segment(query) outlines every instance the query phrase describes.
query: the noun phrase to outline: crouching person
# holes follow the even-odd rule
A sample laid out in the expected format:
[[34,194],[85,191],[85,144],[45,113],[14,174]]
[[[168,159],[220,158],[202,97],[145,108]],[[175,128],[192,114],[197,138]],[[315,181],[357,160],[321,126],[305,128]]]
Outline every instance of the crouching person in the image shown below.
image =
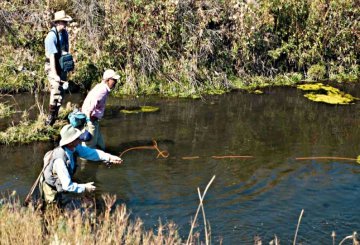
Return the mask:
[[61,138],[59,146],[48,153],[48,161],[46,164],[45,155],[44,162],[45,165],[42,178],[40,182],[40,188],[42,191],[43,198],[47,204],[52,203],[57,203],[60,207],[64,207],[67,203],[66,193],[76,193],[91,192],[96,189],[94,182],[82,183],[77,183],[72,180],[76,170],[76,162],[77,156],[88,160],[109,162],[115,164],[122,164],[122,159],[114,155],[112,155],[103,151],[94,149],[81,145],[79,139],[82,134],[80,130],[69,124],[63,127],[60,132]]

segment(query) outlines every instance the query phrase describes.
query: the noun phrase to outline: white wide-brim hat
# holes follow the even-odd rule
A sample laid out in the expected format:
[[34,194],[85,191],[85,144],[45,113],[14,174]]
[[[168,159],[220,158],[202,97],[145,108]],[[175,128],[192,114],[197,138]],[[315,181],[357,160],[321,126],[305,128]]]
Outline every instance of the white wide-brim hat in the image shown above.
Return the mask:
[[118,80],[120,78],[120,74],[119,76],[115,71],[111,69],[108,69],[104,72],[103,77],[103,81],[110,79],[113,79]]
[[67,16],[64,10],[60,10],[62,11],[55,12],[54,17],[54,18],[53,22],[60,21],[64,21],[68,22],[72,21],[72,19],[68,14]]
[[62,146],[64,146],[74,141],[79,138],[82,133],[81,132],[79,129],[75,128],[70,124],[68,124],[63,127],[60,132],[61,138],[59,145]]

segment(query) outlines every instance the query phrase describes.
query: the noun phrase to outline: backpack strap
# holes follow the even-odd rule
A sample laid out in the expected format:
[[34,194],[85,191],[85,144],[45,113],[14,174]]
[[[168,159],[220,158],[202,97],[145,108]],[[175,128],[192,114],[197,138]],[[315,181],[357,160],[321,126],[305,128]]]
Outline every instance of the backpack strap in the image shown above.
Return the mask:
[[54,29],[56,30],[52,29],[51,28],[51,32],[52,32],[56,35],[57,41],[56,48],[57,46],[58,53],[61,57],[61,45],[59,37],[59,34],[56,28]]

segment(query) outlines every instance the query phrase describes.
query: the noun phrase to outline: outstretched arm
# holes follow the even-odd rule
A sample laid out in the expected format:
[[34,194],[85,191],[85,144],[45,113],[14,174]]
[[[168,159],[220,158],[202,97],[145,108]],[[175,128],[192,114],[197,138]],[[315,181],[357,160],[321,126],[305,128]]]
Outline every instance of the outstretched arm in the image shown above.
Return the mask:
[[116,164],[120,164],[122,163],[122,159],[120,157],[113,155],[112,155],[101,150],[95,149],[93,149],[89,147],[81,145],[79,145],[76,147],[76,151],[79,155],[79,156],[88,160],[97,161],[103,161],[110,162]]

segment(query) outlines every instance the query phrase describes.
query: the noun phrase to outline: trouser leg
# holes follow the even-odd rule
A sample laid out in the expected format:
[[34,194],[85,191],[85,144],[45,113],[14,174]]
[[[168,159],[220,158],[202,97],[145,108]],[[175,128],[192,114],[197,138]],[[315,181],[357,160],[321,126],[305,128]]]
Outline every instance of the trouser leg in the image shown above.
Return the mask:
[[52,126],[55,122],[58,116],[58,112],[60,107],[61,106],[64,93],[64,92],[60,84],[60,83],[57,82],[51,79],[49,79],[50,85],[50,91],[49,114],[46,121],[46,125],[48,125]]
[[47,118],[45,124],[48,125],[52,126],[55,122],[57,118],[59,109],[59,107],[55,105],[49,105],[49,113]]
[[[50,94],[49,109],[49,113],[48,117],[46,121],[46,125],[53,125],[55,122],[57,118],[59,109],[62,103],[62,102],[64,95],[64,91],[62,87],[60,82],[56,81],[52,75],[51,77],[50,70],[51,70],[49,61],[48,63],[47,61],[45,64],[45,72],[47,75],[50,87]],[[64,81],[68,78],[66,73],[61,73],[60,76],[61,80]]]
[[91,135],[92,135],[92,139],[89,141],[84,143],[89,147],[94,148],[98,147],[103,150],[105,149],[105,144],[102,136],[100,130],[99,121],[97,121],[91,122],[91,121],[87,123],[87,127],[86,128]]
[[104,151],[105,149],[105,144],[102,133],[101,133],[100,129],[100,125],[98,122],[98,135],[97,144],[100,149]]

